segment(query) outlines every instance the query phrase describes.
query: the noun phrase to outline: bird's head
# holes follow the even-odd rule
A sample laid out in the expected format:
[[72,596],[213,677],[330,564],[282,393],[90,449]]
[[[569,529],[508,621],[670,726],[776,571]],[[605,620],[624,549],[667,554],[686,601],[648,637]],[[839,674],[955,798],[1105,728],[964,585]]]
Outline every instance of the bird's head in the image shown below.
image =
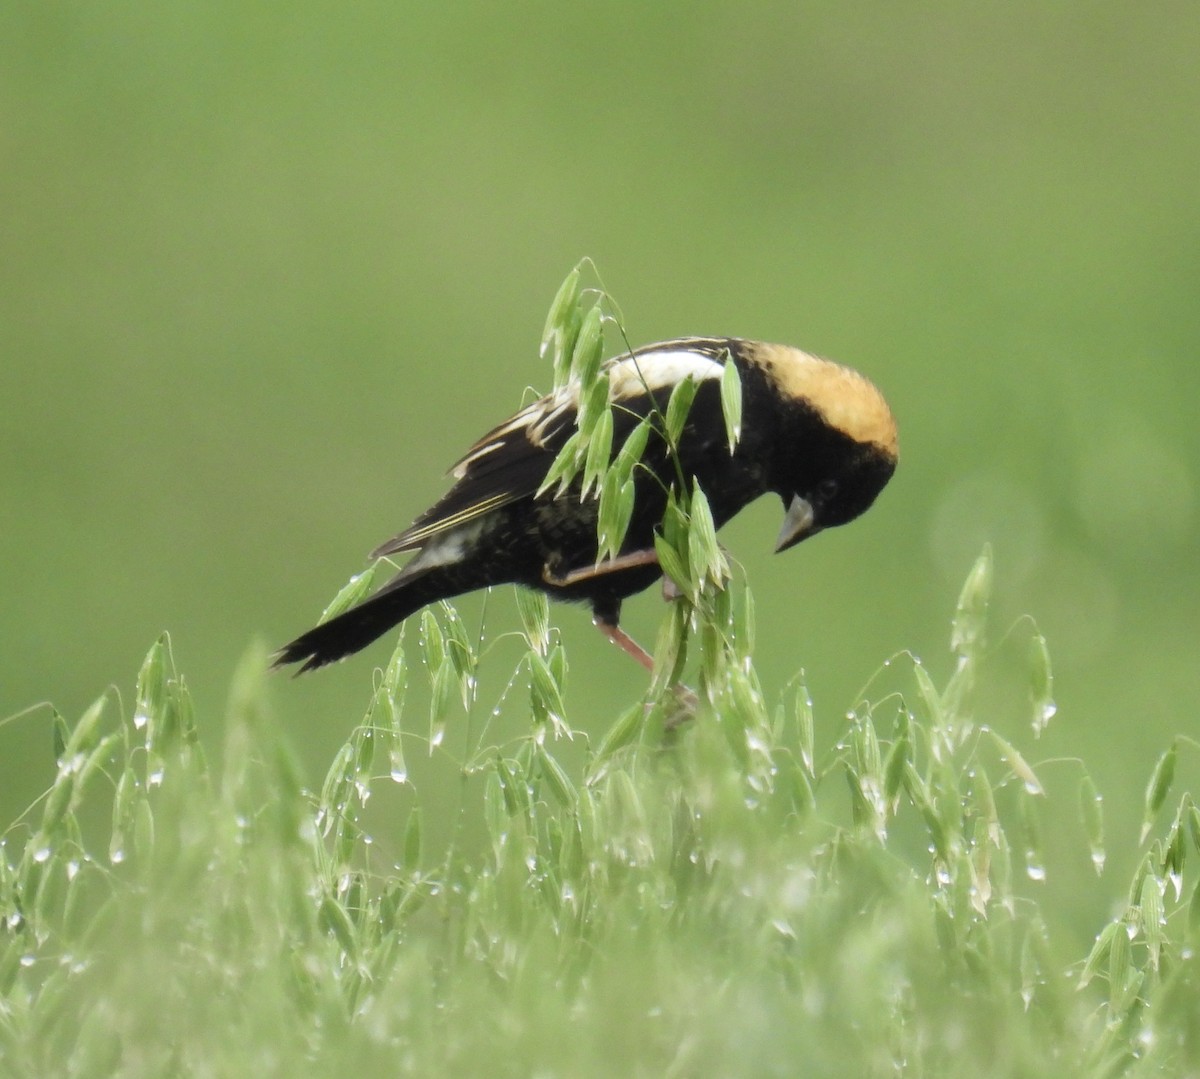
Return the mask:
[[824,529],[849,522],[868,509],[894,472],[897,458],[874,454],[864,454],[841,466],[829,468],[821,473],[800,479],[789,485],[790,491],[780,491],[785,508],[785,515],[776,543],[776,553],[781,552]]
[[786,513],[775,547],[779,553],[824,529],[849,522],[869,508],[895,470],[898,454],[896,425],[888,405],[874,385],[853,370],[787,346],[758,345],[750,361],[763,375],[764,397],[774,412],[774,429],[777,436],[770,455],[769,485],[782,499]]

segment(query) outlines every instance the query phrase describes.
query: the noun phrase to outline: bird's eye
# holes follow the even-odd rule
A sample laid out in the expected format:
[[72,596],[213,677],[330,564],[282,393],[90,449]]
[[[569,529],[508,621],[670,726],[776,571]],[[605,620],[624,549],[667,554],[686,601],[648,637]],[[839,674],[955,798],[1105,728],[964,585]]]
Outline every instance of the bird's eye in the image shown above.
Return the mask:
[[839,484],[837,480],[832,478],[823,480],[818,486],[817,493],[822,501],[827,502],[833,499],[837,494],[839,490]]

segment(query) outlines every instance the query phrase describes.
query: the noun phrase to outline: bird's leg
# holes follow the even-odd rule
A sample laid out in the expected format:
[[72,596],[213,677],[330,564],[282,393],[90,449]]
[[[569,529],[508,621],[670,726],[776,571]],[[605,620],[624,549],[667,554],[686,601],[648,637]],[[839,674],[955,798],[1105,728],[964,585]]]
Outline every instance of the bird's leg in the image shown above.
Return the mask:
[[606,637],[629,655],[649,672],[654,673],[654,658],[613,620],[598,614],[593,617],[593,623]]
[[[654,673],[654,658],[614,621],[610,618],[598,614],[594,616],[593,623],[608,638],[652,674]],[[681,683],[671,686],[675,706],[667,709],[664,721],[664,729],[669,732],[693,718],[699,706],[698,695],[689,687]],[[651,707],[648,703],[646,709],[648,714]]]
[[658,558],[656,551],[652,549],[643,549],[616,556],[594,565],[586,566],[571,570],[563,574],[556,573],[548,564],[543,568],[542,577],[546,583],[556,587],[565,587],[586,580],[612,573],[643,566],[657,564]]
[[[560,574],[551,569],[549,564],[545,565],[542,572],[542,580],[555,587],[565,587],[583,580],[593,579],[606,574],[658,563],[657,553],[652,549],[644,549],[620,555],[593,566],[586,566]],[[671,601],[680,598],[683,594],[678,584],[664,573],[662,579],[662,593],[664,601]]]
[[[658,563],[657,553],[652,549],[641,549],[613,557],[595,565],[581,567],[561,574],[554,571],[548,563],[543,567],[542,578],[548,584],[555,587],[565,587],[612,573],[649,565],[654,565]],[[648,671],[654,673],[654,658],[627,633],[621,629],[618,622],[620,605],[619,601],[614,605],[607,605],[594,611],[593,623],[612,641]]]
[[[652,549],[644,549],[620,555],[594,566],[587,566],[560,574],[554,573],[548,564],[543,569],[542,577],[546,583],[556,587],[563,587],[610,573],[658,563],[657,553]],[[655,668],[654,657],[618,625],[619,606],[611,610],[599,610],[594,613],[593,623],[603,634],[653,676]],[[664,722],[664,730],[671,731],[694,716],[699,703],[696,693],[686,685],[678,684],[672,687],[675,707],[668,710]],[[682,594],[676,584],[664,575],[663,582],[663,596],[668,600],[677,598]]]

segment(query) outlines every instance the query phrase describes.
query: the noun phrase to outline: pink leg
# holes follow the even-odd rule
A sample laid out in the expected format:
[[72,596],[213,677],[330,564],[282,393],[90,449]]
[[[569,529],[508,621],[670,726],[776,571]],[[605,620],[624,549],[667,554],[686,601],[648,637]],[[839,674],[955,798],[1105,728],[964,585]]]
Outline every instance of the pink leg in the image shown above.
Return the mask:
[[[654,658],[618,625],[595,617],[592,621],[608,638],[652,674],[654,670]],[[669,711],[664,721],[664,729],[669,732],[693,718],[699,705],[699,700],[695,692],[685,685],[679,684],[671,687],[675,700],[675,707]]]
[[616,623],[609,622],[599,618],[593,618],[594,625],[614,643],[629,655],[649,672],[653,673],[654,667],[653,657]]
[[657,553],[651,548],[627,553],[604,561],[595,566],[587,566],[572,570],[562,575],[553,574],[547,565],[543,570],[542,577],[545,582],[554,586],[563,587],[585,580],[591,579],[611,573],[658,563]]

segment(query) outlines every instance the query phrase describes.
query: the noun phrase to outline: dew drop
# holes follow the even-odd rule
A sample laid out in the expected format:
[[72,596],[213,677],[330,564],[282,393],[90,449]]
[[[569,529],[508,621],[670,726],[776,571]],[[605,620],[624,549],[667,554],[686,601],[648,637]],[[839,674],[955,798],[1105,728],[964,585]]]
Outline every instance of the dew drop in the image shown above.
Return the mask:
[[1035,737],[1040,736],[1047,727],[1057,711],[1057,705],[1053,700],[1047,699],[1041,702],[1035,713],[1032,725]]

